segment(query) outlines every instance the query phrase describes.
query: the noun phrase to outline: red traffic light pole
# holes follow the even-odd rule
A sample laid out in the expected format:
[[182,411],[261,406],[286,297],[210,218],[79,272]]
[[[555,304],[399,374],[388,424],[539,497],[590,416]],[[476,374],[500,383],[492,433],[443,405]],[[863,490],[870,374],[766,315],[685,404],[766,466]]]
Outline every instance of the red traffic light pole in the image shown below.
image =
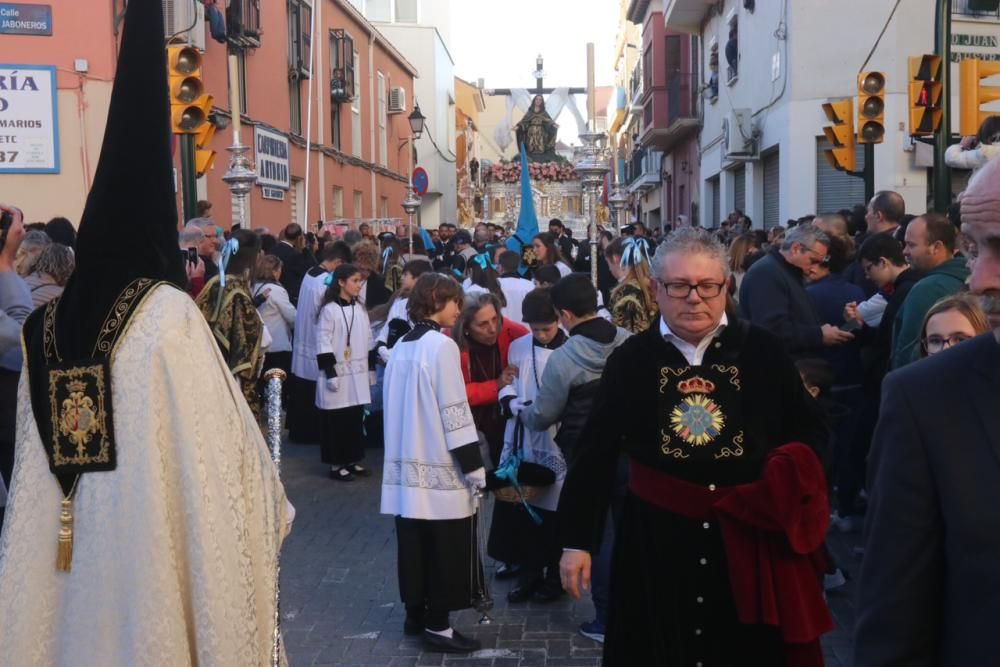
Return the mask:
[[942,86],[941,101],[941,120],[939,130],[935,135],[933,181],[933,209],[944,214],[952,202],[951,178],[950,169],[945,162],[944,156],[951,139],[950,106],[951,102],[950,79],[950,45],[952,0],[937,0],[935,34],[935,54],[941,57],[941,67],[940,82]]

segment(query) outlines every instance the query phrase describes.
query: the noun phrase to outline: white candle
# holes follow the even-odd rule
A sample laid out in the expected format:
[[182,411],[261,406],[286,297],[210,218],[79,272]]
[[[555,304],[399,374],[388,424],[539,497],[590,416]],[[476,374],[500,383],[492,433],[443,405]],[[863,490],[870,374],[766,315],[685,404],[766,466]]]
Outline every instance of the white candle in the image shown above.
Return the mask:
[[237,57],[234,55],[228,55],[229,75],[230,110],[232,121],[232,128],[234,140],[234,144],[240,144],[241,116],[241,112],[239,96],[239,74]]

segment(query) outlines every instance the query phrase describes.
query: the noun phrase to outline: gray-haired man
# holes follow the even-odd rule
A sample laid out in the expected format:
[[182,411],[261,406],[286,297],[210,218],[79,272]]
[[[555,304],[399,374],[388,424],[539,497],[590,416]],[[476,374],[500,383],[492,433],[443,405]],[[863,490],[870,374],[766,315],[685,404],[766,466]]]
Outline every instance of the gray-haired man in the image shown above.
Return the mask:
[[[805,555],[822,545],[829,513],[822,468],[816,455],[806,444],[822,442],[824,429],[791,360],[776,336],[725,314],[728,263],[724,248],[706,231],[688,227],[674,232],[657,248],[652,273],[660,315],[659,325],[628,339],[610,355],[559,502],[559,525],[564,551],[560,565],[563,587],[576,598],[590,580],[595,523],[607,504],[620,453],[629,457],[628,487],[614,549],[604,661],[607,665],[745,664],[790,665],[789,657],[806,655],[821,661],[818,637],[832,626],[819,585]],[[759,600],[796,613],[771,615]],[[795,570],[791,587],[786,566]],[[770,527],[762,531],[764,516]]]
[[840,345],[853,339],[853,335],[834,326],[820,323],[803,283],[827,257],[830,241],[828,235],[811,225],[801,225],[788,232],[779,247],[772,247],[765,257],[754,263],[744,278],[740,289],[739,300],[743,314],[750,322],[775,334],[784,344],[788,352],[797,357],[813,355],[822,346]]

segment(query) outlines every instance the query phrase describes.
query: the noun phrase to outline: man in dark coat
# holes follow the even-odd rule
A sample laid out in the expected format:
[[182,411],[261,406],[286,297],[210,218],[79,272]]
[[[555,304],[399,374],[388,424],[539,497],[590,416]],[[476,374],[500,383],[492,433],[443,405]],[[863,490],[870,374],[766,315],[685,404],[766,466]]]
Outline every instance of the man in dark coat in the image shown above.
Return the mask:
[[301,226],[296,223],[290,223],[283,231],[280,240],[273,250],[273,254],[282,260],[282,268],[281,283],[286,289],[293,304],[297,304],[299,294],[302,281],[305,275],[316,263],[314,259],[304,251],[305,237]]
[[[744,587],[786,580],[777,570],[756,571],[731,578],[732,569],[765,561],[736,548],[725,537],[725,514],[715,503],[698,510],[705,497],[722,499],[762,482],[762,472],[779,447],[794,441],[818,445],[826,436],[821,417],[807,395],[793,363],[776,336],[743,321],[727,319],[725,311],[728,265],[723,247],[705,230],[686,227],[673,233],[658,249],[652,263],[661,320],[643,333],[631,337],[609,356],[592,412],[580,440],[578,458],[569,471],[559,504],[559,524],[564,551],[561,563],[563,586],[576,598],[589,581],[595,533],[608,502],[620,452],[629,456],[628,488],[613,557],[609,618],[603,661],[609,667],[641,665],[730,665],[739,664],[782,665],[793,654],[807,657],[797,664],[821,665],[818,636],[831,627],[815,571],[804,554],[821,545],[829,517],[824,480],[815,452],[800,444],[818,474],[808,494],[795,496],[790,509],[773,502],[766,510],[780,515],[779,524],[804,528],[810,543],[794,555],[787,546],[777,548],[802,575],[794,597],[762,585],[760,597],[798,605],[798,613],[764,621],[755,616],[761,606],[739,604]],[[805,510],[816,518],[808,527],[799,525],[794,517]]]
[[826,234],[811,225],[799,225],[788,233],[780,247],[772,247],[764,257],[753,264],[744,277],[740,290],[739,303],[744,315],[753,324],[769,331],[780,339],[789,353],[796,357],[814,356],[824,346],[837,345],[850,341],[853,335],[828,324],[821,325],[803,284],[814,268],[824,262],[828,254],[830,242]]
[[970,290],[983,296],[983,305],[994,330],[888,375],[884,385],[882,409],[869,466],[870,499],[865,528],[866,548],[861,572],[854,663],[859,667],[890,665],[992,665],[997,663],[996,619],[1000,617],[1000,520],[996,494],[1000,486],[1000,413],[996,409],[1000,385],[1000,161],[991,161],[971,182],[962,199],[963,234],[972,245],[970,256],[976,257],[969,283]]

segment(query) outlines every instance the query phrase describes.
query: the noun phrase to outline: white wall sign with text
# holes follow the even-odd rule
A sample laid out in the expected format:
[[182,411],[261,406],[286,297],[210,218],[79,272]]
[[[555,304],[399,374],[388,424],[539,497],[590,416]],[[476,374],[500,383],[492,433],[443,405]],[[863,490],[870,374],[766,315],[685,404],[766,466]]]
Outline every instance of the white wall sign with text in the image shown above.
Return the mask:
[[41,174],[60,173],[59,142],[57,112],[56,68],[52,66],[26,65],[0,65],[0,173]]

